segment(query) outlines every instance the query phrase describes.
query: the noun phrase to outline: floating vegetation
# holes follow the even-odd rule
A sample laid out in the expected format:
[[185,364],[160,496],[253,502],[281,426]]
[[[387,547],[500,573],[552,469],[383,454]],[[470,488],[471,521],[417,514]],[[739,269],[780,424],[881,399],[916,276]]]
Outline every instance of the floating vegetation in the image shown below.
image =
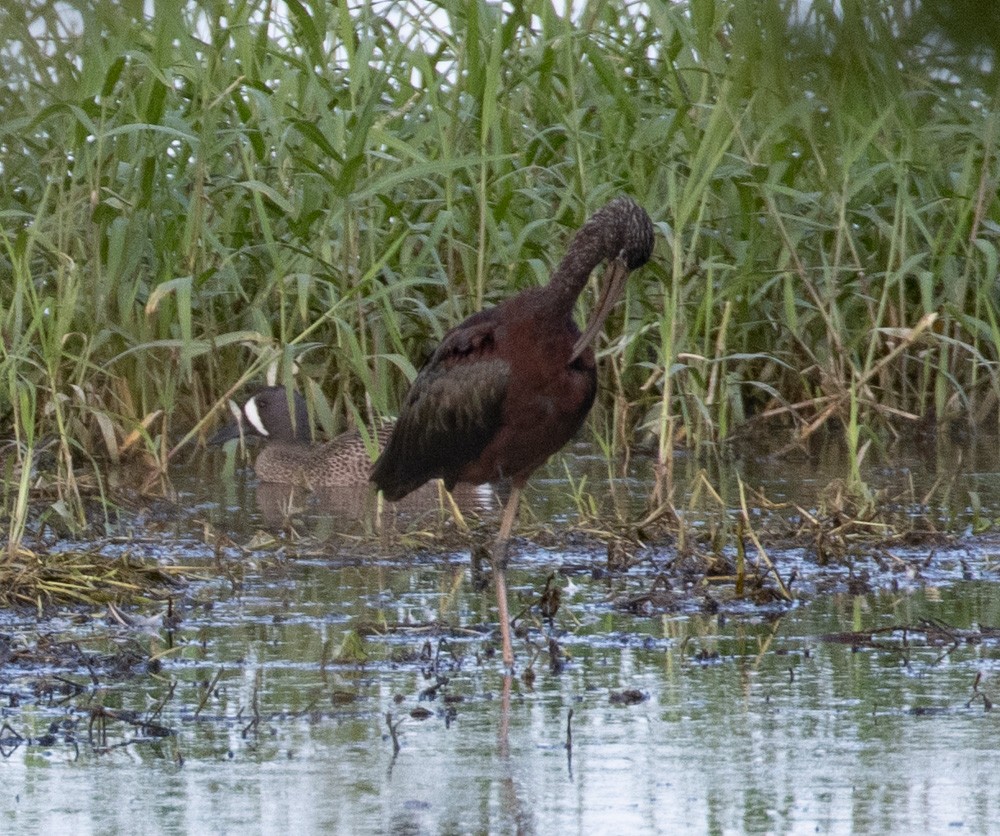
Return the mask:
[[987,643],[994,646],[1000,643],[1000,627],[977,625],[968,629],[962,629],[942,622],[929,619],[923,619],[913,625],[901,624],[889,625],[869,630],[832,633],[821,635],[821,641],[848,645],[855,649],[879,649],[903,652],[915,647],[949,647],[953,649],[965,645],[976,645]]
[[76,604],[97,605],[114,603],[118,605],[162,601],[176,594],[189,570],[183,567],[165,566],[147,558],[140,559],[127,555],[109,557],[96,550],[34,551],[21,547],[7,553],[0,563],[0,602],[8,606],[32,606],[41,611],[54,605]]

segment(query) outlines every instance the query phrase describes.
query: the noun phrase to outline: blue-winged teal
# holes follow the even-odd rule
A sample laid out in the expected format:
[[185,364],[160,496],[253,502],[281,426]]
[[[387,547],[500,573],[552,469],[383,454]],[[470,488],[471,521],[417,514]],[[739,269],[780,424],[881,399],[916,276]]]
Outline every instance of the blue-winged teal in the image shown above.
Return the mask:
[[[372,467],[372,459],[361,433],[355,430],[344,433],[325,443],[312,443],[305,400],[297,391],[290,402],[285,387],[273,386],[261,389],[244,404],[237,419],[220,429],[210,440],[209,444],[218,444],[243,434],[263,437],[267,443],[255,460],[254,469],[259,482],[301,486],[313,490],[317,489],[367,485]],[[383,448],[392,430],[392,423],[385,423],[378,427],[375,434],[379,449]]]

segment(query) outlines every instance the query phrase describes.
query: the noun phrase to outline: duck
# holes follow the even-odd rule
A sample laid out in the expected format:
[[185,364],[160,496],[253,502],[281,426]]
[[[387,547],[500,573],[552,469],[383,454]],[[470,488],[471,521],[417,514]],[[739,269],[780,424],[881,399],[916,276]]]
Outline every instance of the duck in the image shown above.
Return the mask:
[[[266,443],[254,462],[254,471],[259,483],[299,486],[314,491],[328,488],[365,487],[370,479],[373,460],[366,439],[359,430],[346,431],[327,442],[313,442],[305,399],[298,391],[290,392],[281,386],[268,386],[257,391],[242,406],[233,421],[219,429],[209,441],[209,445],[218,445],[242,435],[264,438]],[[369,435],[382,451],[392,431],[392,421],[385,421],[376,426]]]

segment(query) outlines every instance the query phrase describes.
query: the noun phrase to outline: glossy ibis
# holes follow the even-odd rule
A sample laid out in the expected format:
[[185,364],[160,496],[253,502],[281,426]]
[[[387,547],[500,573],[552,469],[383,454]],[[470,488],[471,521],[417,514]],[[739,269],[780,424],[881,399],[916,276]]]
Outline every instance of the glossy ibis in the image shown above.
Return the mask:
[[[457,483],[480,484],[508,479],[512,486],[492,553],[504,662],[509,671],[513,664],[505,578],[506,554],[522,490],[532,472],[565,444],[579,429],[595,398],[597,379],[593,342],[622,291],[629,273],[649,261],[654,243],[654,229],[648,214],[630,198],[621,196],[604,205],[578,230],[547,286],[525,290],[493,308],[476,313],[449,331],[416,377],[406,397],[393,432],[372,473],[372,480],[390,502],[399,500],[431,478],[442,478],[450,491]],[[586,330],[581,334],[571,314],[593,268],[607,260],[603,290]]]

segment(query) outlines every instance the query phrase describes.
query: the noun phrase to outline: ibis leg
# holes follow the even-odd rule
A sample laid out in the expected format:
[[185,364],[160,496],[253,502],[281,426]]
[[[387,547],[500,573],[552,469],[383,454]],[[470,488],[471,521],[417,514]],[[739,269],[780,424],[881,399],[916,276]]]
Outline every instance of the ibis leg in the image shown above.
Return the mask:
[[518,486],[514,486],[506,503],[497,540],[494,547],[492,558],[497,599],[504,665],[509,670],[513,669],[514,659],[510,631],[510,624],[505,573],[510,536],[517,513],[521,490]]

